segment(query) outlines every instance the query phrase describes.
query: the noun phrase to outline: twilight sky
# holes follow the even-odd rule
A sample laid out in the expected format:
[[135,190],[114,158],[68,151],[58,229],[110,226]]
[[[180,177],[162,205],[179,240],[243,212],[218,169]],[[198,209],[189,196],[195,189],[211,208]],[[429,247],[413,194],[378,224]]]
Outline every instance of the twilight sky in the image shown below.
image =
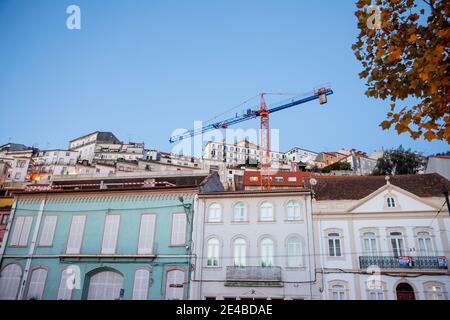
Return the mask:
[[[260,0],[229,0],[225,1],[197,0],[39,0],[0,0],[0,145],[11,141],[41,148],[66,148],[69,140],[92,131],[112,131],[123,141],[145,142],[147,147],[170,152],[169,136],[177,128],[192,128],[194,120],[207,120],[238,104],[261,91],[302,93],[329,82],[335,92],[324,107],[312,102],[271,115],[271,127],[280,129],[280,150],[286,151],[295,146],[317,151],[331,151],[343,148],[356,148],[367,152],[401,145],[428,154],[450,150],[446,142],[413,141],[406,135],[399,136],[393,131],[382,131],[378,126],[387,111],[389,103],[367,98],[364,94],[365,84],[358,76],[361,68],[352,53],[351,46],[357,34],[354,1]],[[81,9],[81,30],[67,30],[66,25],[66,7],[76,3]],[[258,128],[260,122],[253,120],[245,124],[243,128]],[[275,102],[282,97],[268,97],[268,102]]]

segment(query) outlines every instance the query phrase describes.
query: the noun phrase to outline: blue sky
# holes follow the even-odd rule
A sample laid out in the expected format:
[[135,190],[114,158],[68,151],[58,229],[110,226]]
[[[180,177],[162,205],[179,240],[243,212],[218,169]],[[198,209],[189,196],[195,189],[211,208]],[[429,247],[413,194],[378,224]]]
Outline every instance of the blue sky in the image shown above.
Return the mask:
[[[354,1],[258,0],[197,1],[167,0],[70,0],[0,0],[0,143],[14,142],[46,148],[66,148],[70,139],[97,130],[114,132],[121,140],[145,142],[147,147],[170,151],[168,139],[175,128],[192,128],[194,120],[206,120],[260,92],[306,92],[323,83],[329,82],[335,92],[324,107],[314,102],[273,114],[270,127],[280,129],[280,150],[285,151],[295,146],[318,151],[354,148],[369,152],[400,145],[429,154],[450,150],[446,142],[415,141],[404,135],[399,136],[393,131],[382,131],[378,125],[383,119],[390,104],[365,97],[365,83],[357,77],[361,67],[352,54],[351,46],[357,34]],[[71,3],[81,7],[81,30],[67,30],[66,25],[66,9]],[[245,128],[258,128],[259,122],[255,120],[245,124]]]

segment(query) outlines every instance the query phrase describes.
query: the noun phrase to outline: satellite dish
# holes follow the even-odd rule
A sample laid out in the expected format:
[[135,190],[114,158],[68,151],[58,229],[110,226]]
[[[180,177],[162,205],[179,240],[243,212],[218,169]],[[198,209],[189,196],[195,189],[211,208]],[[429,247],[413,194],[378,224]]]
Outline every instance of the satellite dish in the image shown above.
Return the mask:
[[317,180],[315,178],[311,178],[309,181],[312,186],[316,186],[317,184]]

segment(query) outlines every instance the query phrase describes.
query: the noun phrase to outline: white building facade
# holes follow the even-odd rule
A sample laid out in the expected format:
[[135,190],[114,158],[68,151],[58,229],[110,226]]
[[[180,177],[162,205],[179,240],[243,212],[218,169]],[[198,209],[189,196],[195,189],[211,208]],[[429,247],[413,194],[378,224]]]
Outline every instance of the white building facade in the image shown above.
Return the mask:
[[[447,263],[450,251],[450,219],[444,199],[440,193],[441,184],[448,185],[448,181],[437,175],[394,177],[384,183],[377,177],[356,177],[324,178],[318,179],[316,199],[313,203],[313,216],[316,251],[320,253],[316,257],[316,264],[320,266],[322,299],[331,300],[447,300],[450,280]],[[361,188],[362,182],[368,188],[378,187],[367,194],[359,191],[354,192],[355,188]]]
[[191,276],[191,299],[243,300],[310,299],[320,299],[320,293],[314,285],[315,280],[315,268],[314,251],[312,232],[311,205],[310,191],[291,191],[249,192],[233,192],[210,194],[199,194],[197,204],[197,213],[194,217],[193,242],[193,259],[194,271]]

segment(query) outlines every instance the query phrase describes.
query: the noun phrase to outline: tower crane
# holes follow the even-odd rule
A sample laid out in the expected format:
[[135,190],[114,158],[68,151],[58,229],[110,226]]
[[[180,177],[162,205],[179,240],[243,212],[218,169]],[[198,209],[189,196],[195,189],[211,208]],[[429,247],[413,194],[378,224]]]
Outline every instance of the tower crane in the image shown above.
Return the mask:
[[256,109],[247,109],[243,114],[204,126],[200,128],[190,130],[182,134],[173,136],[169,139],[170,143],[174,143],[212,130],[221,129],[225,129],[232,125],[260,117],[260,158],[261,190],[270,190],[270,138],[269,115],[273,113],[293,107],[301,104],[319,99],[320,104],[324,104],[327,103],[327,96],[333,94],[333,90],[328,87],[322,87],[317,89],[316,89],[307,96],[295,98],[286,103],[280,103],[270,108],[267,107],[265,100],[266,93],[259,93],[260,100],[259,105]]

